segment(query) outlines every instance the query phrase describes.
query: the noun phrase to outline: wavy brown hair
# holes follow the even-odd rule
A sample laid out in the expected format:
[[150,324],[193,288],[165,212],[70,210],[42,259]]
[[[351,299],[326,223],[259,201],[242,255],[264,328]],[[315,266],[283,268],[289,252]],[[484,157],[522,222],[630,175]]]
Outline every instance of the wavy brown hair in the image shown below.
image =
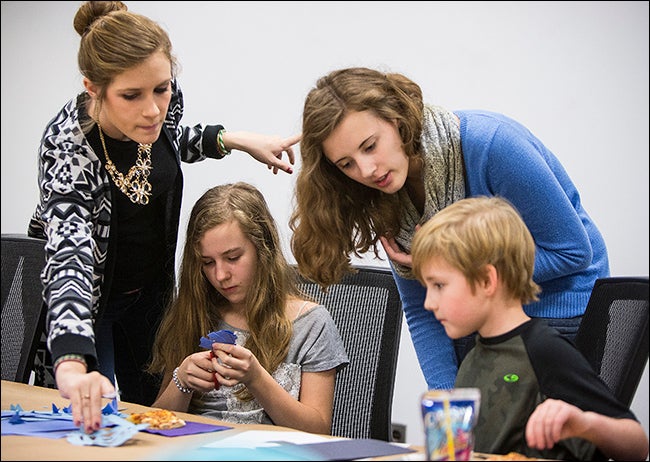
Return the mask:
[[[177,74],[178,63],[172,52],[172,44],[167,32],[156,22],[145,16],[130,12],[122,1],[89,1],[82,4],[75,15],[73,22],[74,29],[81,37],[77,60],[81,74],[99,87],[98,101],[100,105],[105,96],[106,87],[112,82],[117,75],[140,64],[156,53],[161,51],[170,60],[172,78]],[[89,129],[95,122],[91,119],[83,129]]]
[[[222,224],[237,221],[244,235],[254,244],[258,259],[253,290],[247,294],[247,321],[250,333],[245,346],[256,356],[260,363],[269,373],[273,373],[286,357],[292,333],[292,322],[285,313],[289,299],[302,296],[296,283],[296,273],[286,260],[283,254],[276,224],[260,191],[248,183],[239,182],[217,186],[210,189],[195,203],[189,219],[180,270],[178,291],[164,317],[155,340],[153,360],[148,370],[153,373],[170,372],[183,361],[185,357],[199,350],[199,338],[214,330],[220,318],[220,308],[229,302],[211,284],[204,275],[200,247],[200,241],[206,232]],[[239,395],[240,399],[252,399],[250,392],[244,387]]]
[[347,68],[334,71],[320,78],[305,100],[303,113],[302,136],[300,147],[302,165],[296,181],[294,194],[295,206],[289,224],[292,231],[291,247],[301,274],[325,287],[334,283],[351,270],[350,254],[358,256],[372,249],[378,258],[378,235],[394,236],[399,228],[399,210],[397,197],[363,185],[349,178],[324,156],[322,145],[349,112],[370,111],[386,121],[396,121],[406,155],[412,160],[421,161],[420,139],[423,121],[423,104],[421,88],[406,76],[395,73],[384,73],[368,68]]

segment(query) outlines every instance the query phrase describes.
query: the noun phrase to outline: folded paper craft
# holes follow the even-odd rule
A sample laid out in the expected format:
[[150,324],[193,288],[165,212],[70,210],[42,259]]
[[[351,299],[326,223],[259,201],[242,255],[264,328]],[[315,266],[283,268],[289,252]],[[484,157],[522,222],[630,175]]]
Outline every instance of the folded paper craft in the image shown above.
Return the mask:
[[207,349],[212,349],[212,343],[224,343],[235,344],[236,340],[236,335],[232,331],[226,330],[220,330],[215,332],[211,332],[205,337],[201,337],[199,344],[200,347]]
[[[102,428],[91,434],[85,434],[73,423],[72,412],[70,405],[60,409],[53,402],[50,411],[24,411],[20,405],[11,405],[10,411],[2,411],[2,435],[14,435],[33,436],[49,438],[61,438],[65,437],[74,444],[113,446],[120,445],[143,427],[131,428],[123,423],[132,424],[124,419],[123,415],[118,412],[117,399],[106,404],[102,410]],[[125,428],[117,430],[110,428],[117,426],[125,426]]]
[[139,431],[144,431],[170,437],[219,431],[232,428],[227,426],[190,422],[185,427],[169,430],[160,430],[148,429],[148,424],[135,424],[126,420],[125,415],[118,412],[117,400],[115,398],[102,409],[102,428],[95,432],[87,434],[74,425],[70,405],[60,409],[53,403],[51,411],[24,411],[20,405],[11,405],[11,410],[2,410],[1,435],[12,435],[33,436],[53,439],[66,438],[71,443],[77,445],[88,445],[114,447],[122,445]]

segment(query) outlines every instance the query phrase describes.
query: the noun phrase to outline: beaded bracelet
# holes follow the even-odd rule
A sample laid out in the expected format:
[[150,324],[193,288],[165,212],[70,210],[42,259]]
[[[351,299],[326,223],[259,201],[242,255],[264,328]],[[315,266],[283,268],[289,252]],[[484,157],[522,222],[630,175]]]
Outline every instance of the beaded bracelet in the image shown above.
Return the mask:
[[223,156],[230,155],[231,151],[227,149],[223,140],[223,134],[225,131],[225,129],[220,129],[217,135],[217,142],[219,151]]
[[77,354],[66,354],[57,358],[53,365],[54,375],[57,369],[60,364],[66,361],[72,361],[77,362],[83,364],[87,369],[87,364],[83,355]]
[[178,367],[173,371],[172,378],[172,379],[175,384],[179,390],[183,393],[188,394],[193,392],[194,390],[188,387],[184,387],[181,383],[179,378],[178,377],[178,373],[179,367]]

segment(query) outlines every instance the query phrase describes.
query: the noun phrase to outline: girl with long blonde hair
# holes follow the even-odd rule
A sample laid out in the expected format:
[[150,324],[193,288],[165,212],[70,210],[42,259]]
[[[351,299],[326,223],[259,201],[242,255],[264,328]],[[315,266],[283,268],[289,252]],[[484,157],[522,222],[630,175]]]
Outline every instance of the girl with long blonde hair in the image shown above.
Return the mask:
[[[178,292],[163,320],[154,345],[154,358],[149,371],[164,374],[163,384],[154,406],[179,411],[196,413],[238,423],[271,423],[316,433],[330,433],[336,372],[349,363],[339,333],[326,308],[306,299],[296,285],[296,274],[283,256],[276,224],[261,193],[252,185],[241,182],[217,186],[207,191],[196,203],[190,215],[181,266]],[[199,349],[199,339],[216,330],[226,330],[236,333],[236,344],[214,343],[209,351]]]

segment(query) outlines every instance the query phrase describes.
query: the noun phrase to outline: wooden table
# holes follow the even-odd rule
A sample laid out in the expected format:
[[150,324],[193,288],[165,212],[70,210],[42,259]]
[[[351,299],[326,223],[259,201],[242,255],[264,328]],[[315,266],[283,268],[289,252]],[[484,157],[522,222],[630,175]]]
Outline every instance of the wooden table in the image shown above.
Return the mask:
[[[297,431],[286,427],[258,424],[233,424],[198,415],[174,412],[184,420],[234,427],[228,430],[194,435],[180,436],[172,438],[140,431],[126,443],[117,447],[77,446],[70,443],[65,438],[51,439],[30,436],[2,435],[1,440],[1,460],[81,460],[85,461],[108,460],[152,460],[167,452],[179,453],[184,447],[195,448],[209,441],[214,441],[246,430],[283,431]],[[69,400],[60,397],[58,390],[2,380],[1,384],[2,410],[9,410],[12,404],[20,404],[25,411],[40,410],[50,410],[53,402],[57,407],[62,408],[69,405]],[[125,402],[119,402],[120,412],[126,414],[144,412],[152,408]],[[419,454],[405,454],[403,460],[424,460],[421,448]],[[389,458],[377,458],[372,460],[401,460],[393,456]]]

